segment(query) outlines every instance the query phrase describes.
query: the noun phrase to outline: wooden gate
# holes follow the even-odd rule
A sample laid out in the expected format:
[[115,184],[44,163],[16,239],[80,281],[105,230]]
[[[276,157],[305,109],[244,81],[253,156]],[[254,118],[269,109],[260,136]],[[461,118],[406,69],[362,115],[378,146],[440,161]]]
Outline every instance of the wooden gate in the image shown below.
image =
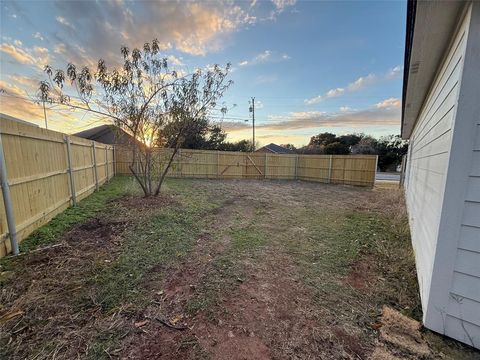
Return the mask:
[[227,153],[223,152],[218,154],[218,173],[220,178],[240,178],[263,179],[265,176],[265,155],[252,153],[248,154],[244,153]]

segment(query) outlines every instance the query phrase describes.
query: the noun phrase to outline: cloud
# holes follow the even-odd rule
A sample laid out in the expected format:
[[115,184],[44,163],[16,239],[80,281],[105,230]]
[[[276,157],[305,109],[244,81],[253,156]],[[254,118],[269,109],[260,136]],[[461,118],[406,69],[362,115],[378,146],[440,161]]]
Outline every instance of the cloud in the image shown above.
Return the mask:
[[44,40],[44,38],[41,34],[40,32],[37,32],[32,35],[35,39],[38,39],[42,41]]
[[[52,20],[55,26],[54,31],[48,32],[33,31],[31,40],[36,42],[28,48],[20,41],[10,37],[2,36],[3,42],[0,46],[3,62],[26,65],[22,73],[40,74],[46,64],[63,68],[69,61],[79,66],[95,67],[99,58],[105,59],[108,66],[117,66],[121,64],[120,46],[125,45],[131,49],[135,47],[141,48],[145,42],[158,38],[162,50],[174,50],[189,54],[202,56],[221,49],[227,44],[230,35],[244,28],[255,25],[270,9],[244,2],[235,2],[228,0],[217,2],[186,2],[174,1],[158,2],[154,1],[136,2],[117,0],[92,2],[76,1],[53,2]],[[29,19],[26,3],[11,3],[22,22],[34,26]],[[184,66],[182,56],[166,52],[170,64],[180,67]],[[289,57],[285,54],[278,54],[284,60]],[[268,58],[273,55],[262,54]]]
[[260,101],[256,100],[255,103],[255,109],[262,109],[264,108],[264,104]]
[[26,51],[19,47],[11,44],[6,43],[2,43],[0,46],[0,51],[3,52],[22,64],[34,64],[36,60],[33,56]]
[[[38,89],[40,80],[30,76],[16,75],[9,75],[8,78],[15,84],[19,86],[19,89],[21,86],[22,93],[23,95],[28,94],[34,94]],[[5,81],[3,84],[5,85]],[[8,85],[11,86],[13,85]]]
[[385,75],[385,79],[389,80],[392,79],[398,78],[403,72],[403,65],[397,65],[388,71]]
[[42,54],[46,54],[50,51],[46,48],[44,47],[40,47],[36,46],[32,49],[37,53]]
[[41,47],[27,48],[23,48],[17,42],[17,45],[6,43],[2,43],[0,46],[0,51],[8,55],[17,62],[26,65],[30,65],[37,70],[42,69],[48,63],[50,59],[48,49]]
[[167,58],[169,65],[179,66],[183,66],[184,65],[181,57],[179,58],[173,55],[168,55]]
[[292,6],[296,3],[296,0],[272,0],[272,2],[275,6],[277,10],[282,11],[287,7]]
[[196,55],[202,55],[219,50],[228,44],[228,36],[243,28],[254,25],[266,10],[261,7],[253,6],[246,2],[233,2],[228,0],[217,2],[192,2],[170,1],[161,2],[151,1],[136,2],[116,1],[100,1],[94,2],[74,1],[54,2],[57,12],[56,21],[63,25],[64,29],[56,34],[58,42],[70,44],[74,42],[89,50],[89,54],[109,60],[116,57],[121,45],[126,45],[130,47],[142,47],[145,42],[157,37],[163,48],[172,48],[185,53]]
[[368,74],[367,76],[358,78],[347,86],[347,91],[350,92],[355,92],[360,90],[366,86],[373,83],[377,80],[377,76],[373,74]]
[[328,90],[326,93],[310,98],[304,100],[304,103],[308,105],[314,105],[319,103],[329,98],[337,97],[345,94],[359,91],[366,87],[371,85],[380,81],[387,81],[395,79],[401,74],[403,70],[403,66],[398,65],[389,70],[384,74],[380,75],[372,74],[372,73],[358,78],[344,87],[340,87]]
[[0,89],[2,92],[0,95],[2,106],[2,112],[7,114],[27,121],[39,118],[43,113],[43,109],[42,109],[31,101],[26,99],[27,95],[23,89],[15,85],[0,79]]
[[378,108],[400,108],[401,104],[401,100],[397,98],[392,98],[394,97],[387,99],[386,99],[381,102],[377,103],[375,106]]
[[74,26],[63,17],[61,16],[57,16],[56,19],[57,22],[61,24],[74,30],[75,28]]
[[295,5],[296,1],[297,0],[271,0],[274,7],[274,8],[270,13],[268,17],[263,20],[275,20],[276,17],[280,14],[288,7]]
[[9,95],[20,97],[25,97],[26,95],[25,91],[22,89],[14,85],[3,80],[0,80],[0,90],[5,93]]
[[[23,120],[35,123],[43,127],[45,121],[43,109],[42,105],[36,103],[30,99],[24,87],[21,88],[11,82],[0,80],[0,87],[1,91],[0,96],[2,107],[1,111],[6,114]],[[109,122],[110,121],[90,113],[84,116],[85,111],[73,111],[67,107],[58,107],[58,105],[53,105],[47,104],[46,109],[49,128],[55,130],[68,133],[72,133],[83,130],[89,127]],[[35,84],[35,80],[21,76],[14,75],[9,77],[16,83],[36,89],[38,83]],[[55,107],[55,111],[50,110],[51,107]]]
[[360,77],[354,81],[350,83],[345,87],[340,87],[328,90],[325,94],[316,96],[312,98],[306,99],[304,101],[305,104],[310,105],[318,104],[326,99],[331,98],[337,97],[347,93],[355,92],[360,90],[366,86],[376,81],[377,77],[373,73],[363,77]]
[[288,60],[290,59],[290,55],[284,54],[269,50],[266,50],[254,56],[252,59],[239,62],[238,66],[243,66],[261,64],[269,62],[278,62]]
[[[387,126],[398,126],[400,122],[401,108],[400,99],[390,98],[364,109],[356,110],[344,109],[339,112],[327,112],[313,111],[291,112],[286,115],[273,115],[269,116],[268,121],[258,124],[258,129],[285,131],[314,128],[327,127],[346,127],[357,128]],[[222,126],[227,131],[238,131],[243,130],[250,125],[238,122],[230,123],[224,122]]]

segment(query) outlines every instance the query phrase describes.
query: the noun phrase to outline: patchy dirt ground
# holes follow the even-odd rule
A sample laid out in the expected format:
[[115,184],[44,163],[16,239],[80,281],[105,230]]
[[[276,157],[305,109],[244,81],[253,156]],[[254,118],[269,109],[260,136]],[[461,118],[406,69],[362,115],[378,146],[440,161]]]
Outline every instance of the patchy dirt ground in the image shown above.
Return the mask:
[[475,359],[480,357],[472,350],[422,330],[416,320],[420,317],[414,266],[402,197],[397,189],[367,189],[300,182],[169,180],[164,197],[151,199],[129,196],[113,201],[109,210],[73,227],[56,242],[61,245],[36,251],[2,263],[0,322],[1,353],[5,358],[66,359],[76,358],[167,359],[370,359]]

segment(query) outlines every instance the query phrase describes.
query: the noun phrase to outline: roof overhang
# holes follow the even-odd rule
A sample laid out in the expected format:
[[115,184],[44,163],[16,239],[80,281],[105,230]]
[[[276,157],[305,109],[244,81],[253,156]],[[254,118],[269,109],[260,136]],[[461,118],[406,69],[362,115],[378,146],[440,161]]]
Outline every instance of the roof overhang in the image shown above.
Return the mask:
[[459,18],[464,7],[467,2],[461,1],[423,1],[409,0],[407,7],[407,18],[406,43],[404,65],[404,71],[401,133],[403,138],[409,139],[425,99],[443,59],[443,55],[447,49],[454,34]]

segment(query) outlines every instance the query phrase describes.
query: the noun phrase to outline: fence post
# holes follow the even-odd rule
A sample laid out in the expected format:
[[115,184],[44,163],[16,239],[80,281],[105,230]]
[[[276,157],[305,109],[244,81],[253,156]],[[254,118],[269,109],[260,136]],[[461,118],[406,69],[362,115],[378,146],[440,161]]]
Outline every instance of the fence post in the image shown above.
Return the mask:
[[406,167],[407,155],[403,155],[402,157],[401,166],[401,171],[399,183],[399,188],[401,188],[404,186],[405,178]]
[[67,172],[69,176],[69,180],[71,193],[72,203],[73,206],[76,206],[77,201],[76,200],[76,193],[75,186],[73,169],[71,155],[71,149],[70,138],[67,136],[65,136],[64,140],[66,144],[67,152],[67,157],[68,167]]
[[377,155],[376,154],[375,167],[375,171],[373,183],[373,186],[375,186],[376,181],[376,177],[377,173],[378,165],[379,156]]
[[117,171],[116,170],[116,147],[114,144],[112,147],[113,163],[113,175],[115,176]]
[[295,157],[295,164],[294,175],[294,179],[297,180],[298,178],[298,154],[296,154]]
[[177,152],[178,157],[177,158],[179,169],[180,170],[179,173],[179,177],[182,178],[183,176],[183,168],[181,162],[181,148],[179,148]]
[[220,152],[221,151],[217,150],[217,179],[221,176],[219,176],[220,174]]
[[108,183],[109,179],[108,158],[108,147],[109,146],[105,145],[105,161],[106,177],[106,183]]
[[12,202],[8,180],[5,158],[3,148],[1,133],[0,134],[0,177],[3,197],[6,216],[8,231],[8,235],[10,239],[13,255],[19,255],[19,248],[17,240],[17,235]]
[[267,164],[268,156],[268,152],[265,152],[265,159],[264,163],[265,161],[264,170],[264,177],[266,180],[267,176],[267,172],[268,168]]
[[98,178],[97,165],[96,156],[96,152],[95,141],[92,141],[93,160],[94,173],[95,185],[95,190],[98,191],[99,189]]
[[329,161],[328,178],[328,183],[331,183],[332,173],[333,157],[333,155],[330,155]]

